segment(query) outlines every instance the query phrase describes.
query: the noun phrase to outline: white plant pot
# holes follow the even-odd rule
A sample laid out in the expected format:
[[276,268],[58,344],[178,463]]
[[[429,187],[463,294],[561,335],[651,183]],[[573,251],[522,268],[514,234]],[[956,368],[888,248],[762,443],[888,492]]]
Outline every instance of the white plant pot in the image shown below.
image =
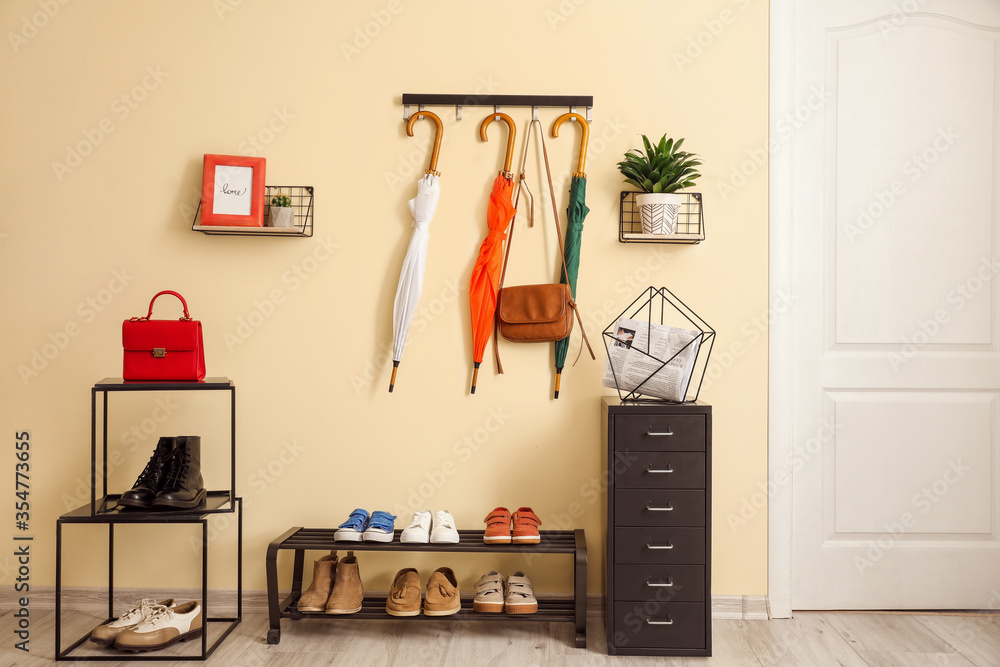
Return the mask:
[[640,209],[642,229],[644,234],[653,234],[666,235],[675,233],[678,212],[681,205],[684,201],[684,195],[673,193],[644,193],[635,195],[635,203]]
[[269,221],[269,226],[276,228],[295,228],[294,213],[293,207],[277,207],[272,205],[270,208]]

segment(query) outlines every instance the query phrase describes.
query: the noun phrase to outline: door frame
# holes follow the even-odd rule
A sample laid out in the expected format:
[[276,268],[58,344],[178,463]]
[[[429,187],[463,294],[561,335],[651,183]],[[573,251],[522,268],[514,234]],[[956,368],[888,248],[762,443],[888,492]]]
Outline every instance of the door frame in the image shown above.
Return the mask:
[[[768,593],[769,611],[772,618],[790,618],[792,609],[792,486],[794,479],[791,467],[794,372],[793,355],[795,308],[790,308],[769,327],[768,436],[768,481],[788,480],[784,485],[775,484],[768,500]],[[769,304],[793,292],[793,252],[794,134],[787,143],[776,147],[769,157]],[[795,31],[796,13],[794,0],[770,0],[769,16],[770,32],[769,61],[769,129],[771,134],[781,118],[794,107],[795,63]]]

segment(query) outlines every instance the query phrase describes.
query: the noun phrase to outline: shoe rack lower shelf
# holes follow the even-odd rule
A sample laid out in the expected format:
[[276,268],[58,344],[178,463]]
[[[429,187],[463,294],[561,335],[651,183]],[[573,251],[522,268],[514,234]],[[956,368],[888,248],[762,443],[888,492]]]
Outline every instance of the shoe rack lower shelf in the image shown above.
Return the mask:
[[[399,542],[400,529],[395,531],[393,541],[388,543],[335,541],[335,529],[317,529],[294,527],[270,543],[266,555],[266,571],[269,618],[268,644],[280,643],[281,619],[318,619],[329,620],[371,619],[429,621],[496,621],[567,622],[575,624],[575,647],[586,648],[586,612],[587,552],[584,529],[561,531],[540,531],[541,543],[532,545],[487,545],[483,543],[483,530],[459,530],[460,540],[458,544],[403,544]],[[472,595],[462,595],[462,610],[450,616],[417,616],[401,618],[386,613],[384,597],[366,597],[359,612],[348,615],[331,615],[315,612],[298,612],[296,605],[302,593],[303,568],[306,550],[327,551],[335,549],[365,551],[572,554],[574,558],[574,598],[538,598],[538,612],[531,614],[480,613],[472,610]],[[277,557],[280,550],[294,550],[291,592],[284,600],[279,600]]]

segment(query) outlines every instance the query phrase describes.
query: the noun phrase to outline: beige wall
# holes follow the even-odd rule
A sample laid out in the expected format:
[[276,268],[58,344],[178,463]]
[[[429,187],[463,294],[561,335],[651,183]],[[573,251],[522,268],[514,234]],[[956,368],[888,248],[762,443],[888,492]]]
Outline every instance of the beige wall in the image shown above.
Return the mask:
[[[121,371],[120,321],[143,312],[156,290],[178,289],[204,324],[209,374],[233,378],[238,388],[238,488],[245,501],[245,585],[261,589],[265,544],[290,526],[335,527],[353,507],[410,511],[408,505],[452,510],[460,528],[478,528],[491,507],[531,505],[549,528],[584,527],[591,547],[590,591],[601,590],[603,559],[600,411],[602,357],[566,370],[561,399],[553,402],[550,347],[504,345],[505,376],[484,363],[478,394],[470,397],[469,274],[484,232],[487,192],[501,160],[505,132],[495,125],[485,145],[476,136],[482,108],[439,109],[446,131],[440,161],[442,195],[432,230],[420,325],[412,332],[394,395],[386,392],[393,292],[410,231],[406,204],[424,167],[431,125],[420,123],[413,139],[404,135],[402,92],[593,95],[587,220],[578,293],[589,335],[601,356],[600,330],[648,284],[669,286],[718,330],[716,353],[702,398],[715,407],[714,592],[721,594],[766,593],[766,511],[752,506],[766,477],[766,336],[760,319],[767,305],[767,177],[762,161],[767,137],[767,3],[760,0],[689,2],[340,2],[247,0],[61,3],[20,0],[2,6],[0,173],[5,205],[0,227],[4,432],[31,429],[31,532],[34,536],[33,582],[53,584],[55,517],[88,496],[90,386]],[[686,136],[688,148],[703,155],[708,240],[699,246],[625,245],[617,242],[617,192],[623,188],[614,163],[640,136]],[[315,236],[310,239],[210,237],[189,230],[205,153],[264,155],[268,183],[315,185]],[[112,489],[127,488],[144,465],[157,435],[200,433],[205,440],[209,486],[226,486],[227,406],[218,398],[146,394],[112,399],[111,447],[122,457],[111,478]],[[177,564],[193,557],[190,529],[122,529],[119,586],[196,585],[184,568],[154,566],[163,551]],[[424,558],[362,554],[366,585],[385,588],[397,567],[453,565],[466,586],[494,565],[509,572],[525,562],[447,554]],[[99,528],[73,528],[67,535],[67,585],[100,584],[107,541]],[[539,198],[540,228],[519,236],[517,273],[525,283],[556,276],[547,200]],[[560,210],[576,160],[579,133],[569,125],[563,137],[548,140]],[[570,590],[569,560],[548,555],[526,564],[540,590]],[[219,554],[234,544],[235,528],[222,522],[212,532]],[[213,585],[229,587],[231,567],[213,565]],[[505,109],[524,127],[529,110]],[[559,110],[540,111],[546,130]]]

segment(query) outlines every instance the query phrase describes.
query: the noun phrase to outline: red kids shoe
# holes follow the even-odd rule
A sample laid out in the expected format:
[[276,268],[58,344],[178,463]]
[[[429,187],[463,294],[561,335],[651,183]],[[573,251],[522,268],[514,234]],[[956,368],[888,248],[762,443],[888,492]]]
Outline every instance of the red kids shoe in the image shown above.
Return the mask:
[[513,513],[513,519],[512,542],[516,544],[536,544],[540,543],[540,536],[538,527],[542,522],[529,507],[522,507]]
[[487,524],[483,539],[485,544],[511,544],[511,514],[505,507],[496,507],[484,520]]

